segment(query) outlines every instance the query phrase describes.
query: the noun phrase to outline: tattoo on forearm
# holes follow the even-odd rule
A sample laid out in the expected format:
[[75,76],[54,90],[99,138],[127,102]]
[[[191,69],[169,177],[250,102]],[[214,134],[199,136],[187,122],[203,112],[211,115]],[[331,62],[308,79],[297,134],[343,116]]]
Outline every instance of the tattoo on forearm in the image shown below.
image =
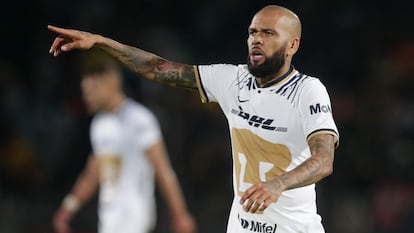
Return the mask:
[[101,47],[110,54],[117,59],[129,69],[132,71],[139,73],[144,73],[150,70],[150,68],[154,67],[153,60],[151,54],[137,48],[130,46],[120,44],[116,42],[116,47],[107,46]]
[[312,156],[307,160],[295,169],[290,172],[286,173],[281,176],[282,181],[288,189],[295,188],[314,183],[318,181],[327,175],[331,172],[334,154],[334,144],[332,135],[324,134],[319,135],[315,135],[309,140],[309,144]]
[[197,89],[195,73],[193,66],[174,63],[161,58],[153,54],[131,46],[124,45],[120,45],[116,48],[108,47],[103,48],[107,51],[122,63],[129,69],[144,76],[146,78],[161,83],[173,86],[182,87],[192,89]]
[[168,69],[165,71],[162,70],[166,68],[158,69],[153,73],[155,74],[154,81],[170,85],[187,88],[195,89],[197,88],[196,86],[194,70],[192,66],[186,65],[181,65],[177,67],[176,66],[177,70],[172,70]]
[[155,75],[155,80],[158,81],[162,82],[165,81],[175,80],[179,79],[180,75],[178,71],[168,71],[166,72],[156,72]]

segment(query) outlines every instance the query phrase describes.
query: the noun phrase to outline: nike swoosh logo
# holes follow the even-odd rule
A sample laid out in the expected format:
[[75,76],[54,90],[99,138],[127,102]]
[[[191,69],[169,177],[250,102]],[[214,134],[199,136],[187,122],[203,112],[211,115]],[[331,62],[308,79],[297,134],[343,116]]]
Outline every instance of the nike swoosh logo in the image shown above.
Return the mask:
[[250,101],[248,99],[246,100],[242,100],[241,101],[240,96],[238,96],[238,100],[241,104],[242,103]]

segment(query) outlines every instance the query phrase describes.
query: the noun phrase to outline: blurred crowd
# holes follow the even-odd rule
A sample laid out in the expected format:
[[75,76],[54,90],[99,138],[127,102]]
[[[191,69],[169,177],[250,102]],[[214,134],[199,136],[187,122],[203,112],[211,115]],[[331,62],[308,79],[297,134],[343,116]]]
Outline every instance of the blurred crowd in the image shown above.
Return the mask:
[[[341,135],[340,145],[336,153],[333,175],[317,184],[319,209],[328,233],[414,233],[414,117],[414,16],[407,1],[400,0],[390,1],[321,0],[313,1],[249,1],[223,0],[219,1],[113,0],[75,0],[68,2],[44,0],[20,0],[2,5],[0,20],[0,233],[51,233],[51,217],[83,167],[90,152],[89,131],[90,116],[86,113],[80,97],[78,51],[55,58],[48,54],[49,47],[55,35],[45,29],[48,24],[79,29],[101,34],[125,43],[139,47],[175,61],[192,64],[229,63],[244,64],[247,56],[247,28],[254,13],[268,3],[281,4],[295,11],[302,20],[303,28],[301,47],[293,62],[298,71],[319,77],[327,87],[330,94],[335,119]],[[160,121],[172,162],[185,193],[191,211],[195,216],[201,232],[225,232],[227,217],[232,198],[231,148],[226,120],[216,104],[200,104],[197,93],[163,86],[149,82],[125,70],[125,89],[127,94],[152,109]],[[73,223],[73,229],[78,233],[96,233],[96,201],[83,208]],[[168,212],[159,198],[157,233],[169,232]]]

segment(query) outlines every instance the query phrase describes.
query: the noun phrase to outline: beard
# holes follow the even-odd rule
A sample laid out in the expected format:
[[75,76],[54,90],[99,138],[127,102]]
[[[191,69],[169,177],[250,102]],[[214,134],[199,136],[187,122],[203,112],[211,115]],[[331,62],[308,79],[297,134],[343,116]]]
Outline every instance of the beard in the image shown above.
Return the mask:
[[271,77],[277,74],[281,68],[282,68],[285,63],[285,51],[286,45],[281,48],[275,52],[274,51],[273,55],[269,57],[265,57],[265,61],[261,64],[256,65],[254,66],[251,62],[250,57],[247,58],[248,69],[251,74],[258,78],[264,78]]

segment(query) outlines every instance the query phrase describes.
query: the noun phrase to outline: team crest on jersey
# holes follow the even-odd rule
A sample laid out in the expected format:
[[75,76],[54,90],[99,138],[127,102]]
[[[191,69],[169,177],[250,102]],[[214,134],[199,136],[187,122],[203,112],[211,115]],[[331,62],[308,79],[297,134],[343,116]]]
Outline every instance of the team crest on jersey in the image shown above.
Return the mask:
[[272,225],[265,222],[256,221],[254,220],[250,220],[250,221],[240,217],[240,215],[238,215],[238,219],[240,223],[242,228],[248,230],[252,232],[267,233],[275,233],[277,228],[277,224],[274,224]]
[[242,109],[239,105],[239,110],[233,109],[232,108],[231,113],[247,121],[249,125],[257,128],[261,128],[267,130],[275,131],[280,132],[287,132],[287,127],[281,127],[275,126],[273,125],[274,119],[266,118],[256,115],[248,113],[242,110]]

